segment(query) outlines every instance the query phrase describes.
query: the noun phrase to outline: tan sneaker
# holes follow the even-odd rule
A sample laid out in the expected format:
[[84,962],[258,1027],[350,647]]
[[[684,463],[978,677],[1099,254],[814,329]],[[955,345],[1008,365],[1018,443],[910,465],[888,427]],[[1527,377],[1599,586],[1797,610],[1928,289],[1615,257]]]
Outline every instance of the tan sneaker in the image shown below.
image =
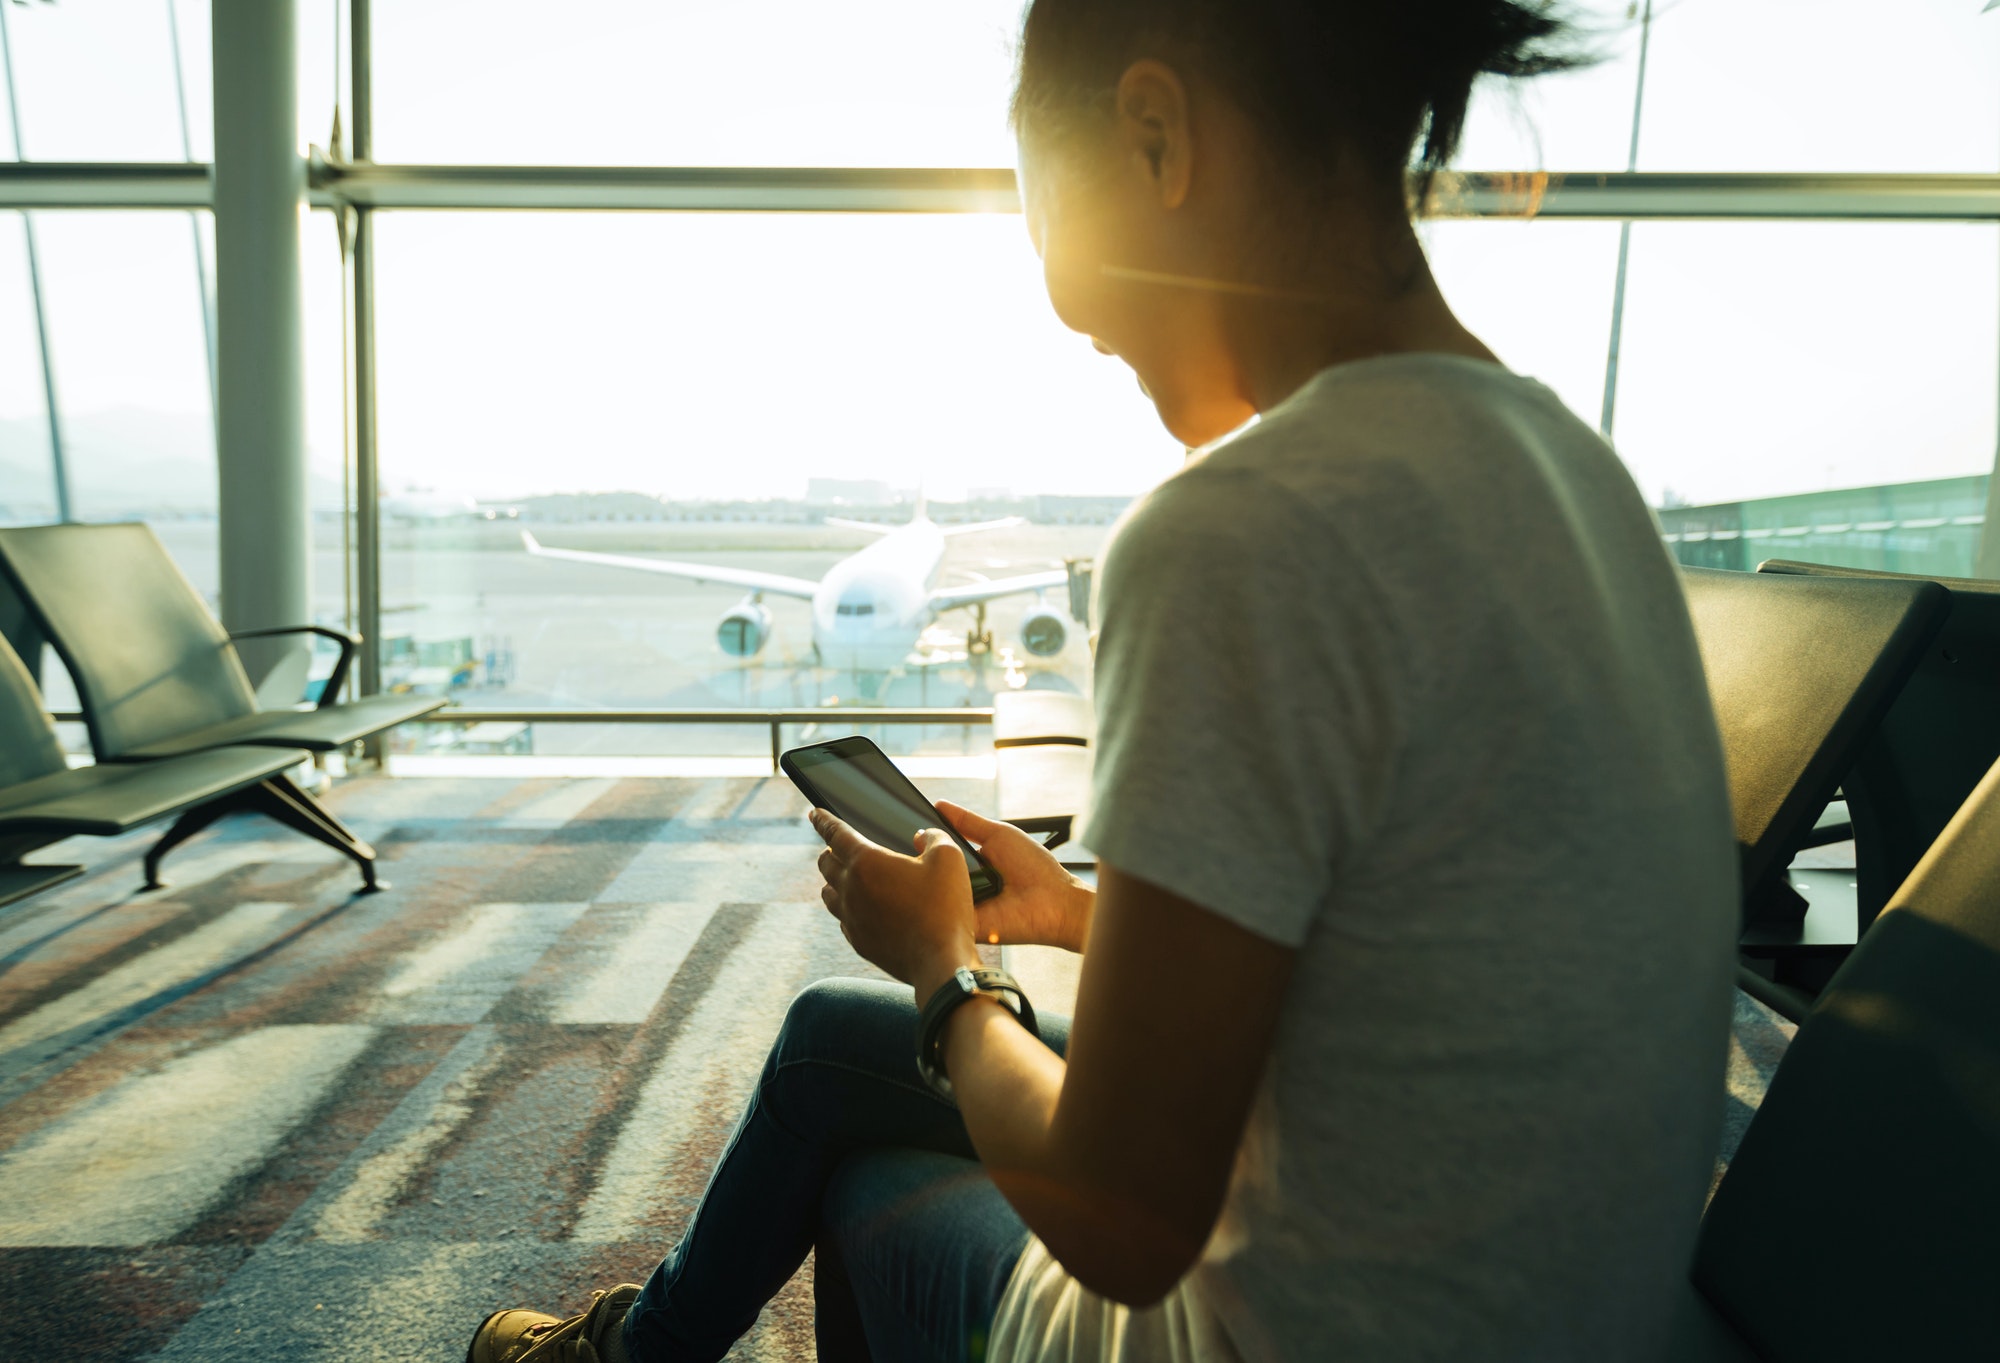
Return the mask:
[[565,1319],[525,1309],[507,1309],[493,1313],[478,1327],[468,1347],[465,1363],[601,1363],[608,1358],[622,1358],[622,1348],[605,1346],[606,1335],[621,1328],[625,1313],[641,1292],[640,1285],[626,1284],[593,1294],[593,1304],[585,1313]]

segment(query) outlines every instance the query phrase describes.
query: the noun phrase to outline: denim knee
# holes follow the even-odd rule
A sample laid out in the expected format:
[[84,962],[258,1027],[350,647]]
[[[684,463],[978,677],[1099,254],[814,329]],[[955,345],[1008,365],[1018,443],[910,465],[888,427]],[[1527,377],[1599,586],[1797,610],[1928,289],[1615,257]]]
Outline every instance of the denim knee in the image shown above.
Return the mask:
[[890,981],[829,977],[808,985],[791,1001],[762,1075],[767,1083],[782,1066],[817,1060],[862,1067],[891,1055],[914,1054],[917,1012],[907,987]]

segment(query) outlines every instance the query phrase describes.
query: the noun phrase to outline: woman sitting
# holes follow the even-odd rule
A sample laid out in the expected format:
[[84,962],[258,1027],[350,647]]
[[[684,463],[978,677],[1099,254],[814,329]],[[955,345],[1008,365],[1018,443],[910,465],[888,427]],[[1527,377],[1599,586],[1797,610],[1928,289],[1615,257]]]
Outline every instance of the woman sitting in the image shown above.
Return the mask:
[[[797,999],[691,1226],[644,1286],[616,1288],[574,1319],[501,1311],[473,1339],[472,1362],[717,1360],[815,1248],[819,1357],[1096,1363],[1100,1360],[1613,1360],[1652,1357],[1679,1304],[1720,1123],[1737,877],[1722,759],[1678,579],[1647,509],[1612,450],[1541,385],[1510,372],[1456,319],[1433,281],[1411,219],[1407,171],[1435,172],[1455,149],[1474,79],[1563,66],[1569,38],[1544,4],[1508,0],[1035,0],[1027,15],[1014,108],[1027,224],[1061,320],[1134,369],[1170,431],[1198,453],[1123,519],[1102,562],[1095,688],[1100,733],[1086,841],[1103,859],[1094,894],[1019,832],[950,806],[944,813],[1004,874],[1004,894],[975,906],[960,853],[938,832],[904,855],[818,815],[827,906],[858,953],[905,983],[825,982]],[[993,941],[1055,944],[1084,952],[1074,1024],[1043,1016],[1035,1036],[1014,992],[959,975]],[[931,1051],[917,1064],[918,1009],[934,1000]]]

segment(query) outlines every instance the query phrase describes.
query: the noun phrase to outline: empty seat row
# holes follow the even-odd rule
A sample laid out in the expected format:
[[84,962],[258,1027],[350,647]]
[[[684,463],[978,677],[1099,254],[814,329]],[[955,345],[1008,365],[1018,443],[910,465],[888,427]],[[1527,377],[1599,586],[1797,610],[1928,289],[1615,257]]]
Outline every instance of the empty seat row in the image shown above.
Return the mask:
[[[50,526],[0,530],[0,581],[38,634],[52,646],[75,683],[97,767],[70,772],[27,668],[9,646],[0,664],[0,869],[0,903],[59,879],[58,869],[25,866],[20,855],[73,833],[111,834],[177,813],[176,822],[146,856],[147,886],[158,886],[160,861],[169,850],[231,812],[260,812],[339,851],[360,866],[365,890],[379,888],[375,852],[285,773],[299,763],[438,710],[442,698],[391,694],[344,703],[337,699],[359,639],[321,626],[303,625],[231,635],[223,630],[150,529],[140,524]],[[235,647],[235,639],[309,633],[336,640],[342,652],[315,708],[261,710]]]

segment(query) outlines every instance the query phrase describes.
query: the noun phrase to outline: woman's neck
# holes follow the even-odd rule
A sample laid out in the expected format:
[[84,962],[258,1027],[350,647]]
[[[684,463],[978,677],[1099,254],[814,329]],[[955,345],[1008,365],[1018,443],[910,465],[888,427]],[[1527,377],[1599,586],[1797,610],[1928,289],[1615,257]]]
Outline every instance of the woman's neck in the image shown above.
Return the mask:
[[1456,319],[1434,281],[1413,230],[1405,222],[1381,258],[1392,262],[1387,268],[1359,271],[1342,262],[1329,268],[1301,270],[1284,285],[1219,299],[1223,331],[1245,399],[1259,412],[1271,410],[1323,370],[1338,364],[1390,354],[1442,353],[1499,363],[1493,353]]

